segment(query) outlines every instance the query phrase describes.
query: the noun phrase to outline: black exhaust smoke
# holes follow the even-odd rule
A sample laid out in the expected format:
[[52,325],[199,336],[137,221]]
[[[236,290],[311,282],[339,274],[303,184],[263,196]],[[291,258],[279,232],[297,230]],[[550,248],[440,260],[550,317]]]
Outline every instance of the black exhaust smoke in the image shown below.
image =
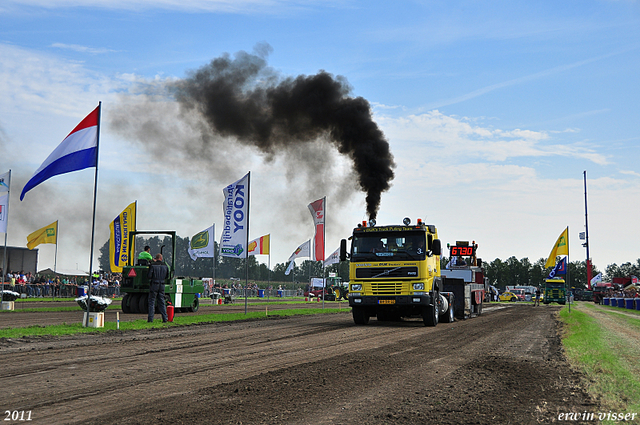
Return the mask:
[[172,93],[186,111],[196,110],[204,117],[212,132],[223,136],[236,138],[239,143],[255,147],[265,154],[275,154],[288,146],[325,138],[335,146],[340,154],[348,156],[353,162],[359,186],[366,194],[366,207],[369,218],[375,218],[380,203],[381,193],[389,189],[395,165],[387,140],[373,119],[369,102],[363,98],[349,96],[351,89],[346,80],[322,71],[315,75],[292,78],[283,78],[267,66],[265,58],[270,46],[260,46],[265,54],[252,54],[241,52],[230,58],[228,54],[215,59],[209,64],[189,74],[188,78],[172,83]]

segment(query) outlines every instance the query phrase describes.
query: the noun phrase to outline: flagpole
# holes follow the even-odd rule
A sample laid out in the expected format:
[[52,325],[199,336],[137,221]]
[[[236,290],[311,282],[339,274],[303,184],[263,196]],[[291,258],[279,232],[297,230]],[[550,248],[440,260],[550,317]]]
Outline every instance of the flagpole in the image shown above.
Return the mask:
[[246,235],[245,256],[245,289],[244,293],[245,297],[245,316],[247,313],[248,301],[247,297],[248,281],[248,260],[249,254],[248,256],[249,240],[249,228],[250,206],[250,173],[249,171],[247,181],[247,219],[246,223],[247,223]]
[[58,248],[59,224],[58,219],[56,222],[56,246],[54,260],[54,275],[56,274],[57,270],[57,258]]
[[4,300],[3,299],[4,286],[5,280],[5,276],[7,276],[7,269],[6,271],[7,263],[7,247],[8,225],[8,220],[9,204],[10,192],[11,170],[10,168],[9,173],[9,181],[7,195],[7,209],[5,217],[5,220],[7,224],[7,228],[5,230],[4,251],[3,258],[2,286],[0,292],[0,301]]
[[89,327],[89,300],[91,293],[93,258],[94,249],[95,231],[96,206],[97,200],[97,189],[99,162],[99,149],[100,135],[101,113],[101,100],[98,106],[99,110],[98,115],[97,129],[96,146],[96,167],[94,177],[94,186],[93,209],[92,221],[91,242],[90,253],[89,276],[89,281],[87,293],[87,311],[85,323],[85,327]]
[[215,245],[215,223],[213,223],[213,230],[212,234],[213,242],[212,264],[212,276],[214,287],[215,285],[215,281],[216,275],[215,273],[216,269],[215,256],[216,252]]
[[325,309],[325,303],[324,305],[325,299],[326,283],[325,268],[324,261],[326,257],[326,246],[325,241],[326,229],[325,231],[326,225],[326,215],[327,211],[326,202],[326,195],[323,199],[323,212],[324,210],[323,219],[323,252],[322,267],[323,289],[323,303],[322,308]]
[[[133,230],[137,232],[137,221],[138,211],[137,204],[137,200],[135,200],[134,208],[135,214],[134,213]],[[132,251],[133,254],[130,253],[130,255],[135,255],[136,249],[136,239],[135,235],[131,244],[130,244]]]
[[567,242],[566,240],[567,246],[567,282],[569,289],[568,297],[569,313],[571,312],[571,292],[570,273],[570,269],[569,248],[569,226],[567,226]]
[[587,190],[586,173],[586,169],[583,173],[584,177],[584,183],[585,205],[585,243],[584,245],[586,249],[586,255],[587,277],[587,284],[588,290],[592,290],[591,286],[592,270],[590,257],[589,252],[589,246],[588,225],[587,202]]

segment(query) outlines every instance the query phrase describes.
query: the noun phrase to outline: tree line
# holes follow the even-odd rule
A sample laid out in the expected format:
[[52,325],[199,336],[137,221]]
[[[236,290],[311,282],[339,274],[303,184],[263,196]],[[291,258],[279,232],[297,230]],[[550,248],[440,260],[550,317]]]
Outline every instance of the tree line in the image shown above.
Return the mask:
[[[541,258],[533,264],[527,257],[520,260],[513,256],[504,261],[497,258],[491,262],[483,265],[486,276],[491,284],[502,290],[508,285],[522,285],[541,286],[553,268],[545,268],[546,258]],[[607,266],[603,274],[602,280],[611,282],[614,277],[640,276],[640,258],[634,263],[627,262],[619,266],[615,263]],[[585,261],[574,261],[569,263],[569,283],[572,288],[587,289],[587,270]],[[600,272],[597,266],[592,265],[592,278]]]
[[[243,281],[245,277],[245,264],[244,259],[220,257],[217,242],[215,244],[215,258],[199,258],[193,261],[188,254],[189,238],[176,236],[176,276],[205,277],[212,277],[215,269],[215,277],[222,279],[239,279]],[[541,286],[552,269],[544,267],[546,259],[542,258],[533,263],[526,257],[519,260],[513,256],[504,261],[498,258],[490,262],[484,262],[483,267],[490,284],[502,290],[509,285],[522,285]],[[255,256],[250,256],[248,260],[248,279],[254,281],[293,282],[307,283],[311,277],[318,277],[322,275],[322,262],[305,260],[295,266],[290,275],[284,275],[289,263],[277,263],[269,269],[268,265],[258,262]],[[152,254],[160,253],[164,244],[162,252],[166,261],[171,263],[171,237],[154,236],[150,238],[136,237],[135,259],[145,245],[150,246]],[[611,281],[614,277],[640,276],[640,258],[634,263],[627,262],[621,265],[613,264],[606,266],[602,281]],[[569,276],[571,287],[580,288],[587,288],[587,273],[585,261],[574,261],[569,263]],[[335,273],[345,281],[349,281],[349,272],[348,261],[326,267],[325,273]],[[109,240],[99,250],[99,263],[101,270],[110,271],[109,252]],[[441,259],[441,267],[444,268],[449,261],[444,255]],[[601,272],[593,264],[592,277]]]

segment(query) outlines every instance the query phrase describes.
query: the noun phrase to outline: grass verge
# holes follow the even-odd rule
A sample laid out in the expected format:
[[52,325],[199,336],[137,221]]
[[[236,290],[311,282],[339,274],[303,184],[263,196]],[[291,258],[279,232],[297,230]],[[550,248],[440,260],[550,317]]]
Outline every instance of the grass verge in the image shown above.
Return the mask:
[[563,308],[558,316],[565,325],[563,344],[569,361],[577,368],[583,372],[587,379],[587,389],[593,398],[598,401],[600,412],[606,415],[602,419],[602,423],[619,423],[615,421],[607,421],[606,413],[637,413],[636,420],[640,415],[640,369],[637,365],[638,327],[627,325],[627,319],[638,320],[619,314],[604,312],[609,320],[600,320],[595,317],[595,312],[588,308],[574,307],[569,314],[568,308]]
[[[152,323],[148,323],[146,318],[132,321],[120,322],[119,330],[123,331],[156,328],[163,328],[204,323],[234,321],[252,319],[263,319],[275,316],[285,317],[299,315],[322,314],[347,312],[347,309],[329,308],[280,310],[269,312],[259,312],[216,314],[209,314],[193,316],[176,316],[172,323],[162,323],[159,319]],[[117,322],[105,322],[104,328],[84,328],[81,323],[44,326],[33,326],[0,330],[0,338],[17,338],[31,336],[59,336],[83,333],[98,333],[116,330]]]

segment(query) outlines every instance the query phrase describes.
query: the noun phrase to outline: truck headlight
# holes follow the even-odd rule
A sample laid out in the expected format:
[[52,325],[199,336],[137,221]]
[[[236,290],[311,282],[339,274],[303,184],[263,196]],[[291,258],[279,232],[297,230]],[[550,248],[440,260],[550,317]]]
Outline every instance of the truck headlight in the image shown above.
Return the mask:
[[424,290],[424,283],[422,282],[418,283],[414,283],[413,286],[414,291],[417,290]]
[[352,284],[351,287],[351,291],[360,291],[362,289],[362,285],[360,284]]

